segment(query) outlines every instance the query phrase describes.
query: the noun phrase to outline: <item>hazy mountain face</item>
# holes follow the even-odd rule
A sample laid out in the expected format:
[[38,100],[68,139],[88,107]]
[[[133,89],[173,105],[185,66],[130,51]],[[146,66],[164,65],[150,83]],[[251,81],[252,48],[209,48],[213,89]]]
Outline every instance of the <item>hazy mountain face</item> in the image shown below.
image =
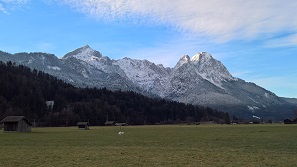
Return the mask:
[[146,60],[137,60],[128,58],[124,58],[119,60],[112,60],[108,57],[102,56],[101,53],[92,49],[88,46],[85,46],[70,52],[60,59],[51,54],[41,53],[23,53],[11,54],[0,51],[0,60],[5,62],[10,61],[25,65],[45,72],[55,76],[60,79],[79,87],[96,87],[101,88],[105,87],[112,90],[131,90],[146,95],[160,97],[176,101],[192,104],[197,104],[216,108],[223,111],[227,111],[235,115],[250,118],[255,115],[269,119],[283,119],[292,115],[294,109],[297,105],[297,99],[292,99],[288,100],[277,96],[271,92],[252,83],[249,83],[237,78],[233,77],[222,63],[214,58],[206,52],[198,53],[191,58],[185,54],[177,63],[174,68],[166,68],[159,64],[157,65]]

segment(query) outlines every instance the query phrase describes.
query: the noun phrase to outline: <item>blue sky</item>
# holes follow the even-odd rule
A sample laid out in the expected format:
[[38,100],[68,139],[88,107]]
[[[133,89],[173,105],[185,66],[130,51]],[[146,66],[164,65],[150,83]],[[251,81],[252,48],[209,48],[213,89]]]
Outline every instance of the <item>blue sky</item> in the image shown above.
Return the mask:
[[224,64],[233,76],[255,83],[283,97],[297,97],[297,20],[295,16],[297,5],[297,1],[293,0],[282,1],[278,0],[207,0],[152,0],[148,1],[138,0],[0,0],[0,50],[12,53],[23,52],[42,52],[52,53],[60,58],[68,52],[87,44],[94,49],[99,51],[105,56],[115,59],[126,57],[138,59],[146,59],[155,63],[160,63],[173,68],[179,58],[186,54],[192,56],[198,52],[206,51]]

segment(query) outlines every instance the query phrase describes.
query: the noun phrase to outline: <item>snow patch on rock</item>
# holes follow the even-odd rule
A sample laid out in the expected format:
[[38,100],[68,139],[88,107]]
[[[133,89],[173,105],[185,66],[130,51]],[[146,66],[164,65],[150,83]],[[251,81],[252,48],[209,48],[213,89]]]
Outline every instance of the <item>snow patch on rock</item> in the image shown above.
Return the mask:
[[247,108],[248,106],[248,109],[252,111],[253,113],[254,111],[259,109],[259,107],[255,106],[249,106],[248,104]]
[[54,66],[47,66],[48,69],[53,70],[60,71],[62,69],[60,67]]

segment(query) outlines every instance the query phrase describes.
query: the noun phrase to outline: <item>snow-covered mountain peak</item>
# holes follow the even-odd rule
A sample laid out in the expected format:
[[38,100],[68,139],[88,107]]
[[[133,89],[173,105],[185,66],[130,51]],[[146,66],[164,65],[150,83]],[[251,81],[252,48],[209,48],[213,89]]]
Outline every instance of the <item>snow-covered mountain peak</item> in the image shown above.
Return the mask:
[[87,62],[93,61],[97,61],[102,58],[102,54],[99,52],[95,50],[94,50],[87,45],[84,46],[75,50],[71,52],[70,52],[63,57],[63,59],[67,59],[68,58],[73,57],[79,60],[81,60]]
[[205,52],[195,54],[190,60],[190,57],[186,55],[181,58],[174,68],[173,71],[177,72],[178,77],[179,76],[185,76],[186,74],[190,74],[192,75],[187,78],[193,78],[193,81],[197,79],[196,77],[190,77],[193,76],[200,76],[202,78],[208,81],[214,85],[222,89],[224,89],[223,87],[223,83],[221,82],[225,81],[236,80],[228,71],[224,65],[219,61],[213,58],[209,53]]
[[187,55],[185,55],[181,57],[179,61],[188,62],[190,61],[190,57]]
[[83,50],[87,49],[91,49],[89,45],[85,45],[85,46],[78,48],[79,49]]
[[222,85],[222,81],[235,80],[224,65],[219,61],[213,58],[210,54],[206,52],[202,52],[195,55],[192,59],[193,64],[195,65],[201,76],[217,86],[222,88],[221,85]]
[[202,63],[207,61],[208,60],[213,59],[213,58],[209,53],[205,52],[200,52],[202,53],[198,53],[194,55],[191,59],[192,62],[201,62]]
[[180,58],[180,59],[175,66],[174,69],[176,69],[182,66],[183,64],[191,62],[190,57],[188,55],[184,55],[184,56]]

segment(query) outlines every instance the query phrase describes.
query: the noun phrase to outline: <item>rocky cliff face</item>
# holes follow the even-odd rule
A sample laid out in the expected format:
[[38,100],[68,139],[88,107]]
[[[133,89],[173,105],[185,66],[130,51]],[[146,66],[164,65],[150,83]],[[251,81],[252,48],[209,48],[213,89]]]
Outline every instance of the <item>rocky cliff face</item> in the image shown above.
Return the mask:
[[187,55],[183,56],[177,63],[174,68],[166,68],[162,65],[157,65],[146,60],[137,60],[128,58],[124,58],[119,60],[112,60],[108,57],[102,56],[101,53],[92,49],[88,45],[70,52],[60,59],[51,54],[41,53],[25,53],[11,54],[0,51],[0,60],[5,62],[10,61],[25,65],[48,73],[74,85],[81,87],[96,87],[101,88],[105,87],[112,90],[131,90],[146,95],[160,97],[185,103],[202,105],[216,108],[220,110],[227,111],[233,114],[245,117],[251,117],[255,115],[269,119],[282,119],[291,115],[293,110],[297,103],[276,96],[276,95],[252,83],[233,77],[222,63],[214,58],[207,52],[198,53],[191,58]]

